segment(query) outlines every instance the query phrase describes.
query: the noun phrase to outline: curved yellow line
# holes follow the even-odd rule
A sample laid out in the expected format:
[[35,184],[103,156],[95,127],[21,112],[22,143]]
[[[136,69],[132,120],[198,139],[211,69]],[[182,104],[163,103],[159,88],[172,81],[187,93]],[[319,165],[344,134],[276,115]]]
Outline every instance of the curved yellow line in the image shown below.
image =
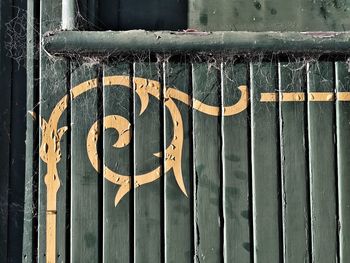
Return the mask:
[[[97,87],[97,79],[92,79],[81,83],[71,89],[70,96],[66,95],[58,102],[52,111],[49,119],[47,122],[41,117],[40,124],[42,131],[42,143],[39,151],[41,159],[47,164],[47,173],[44,178],[47,190],[46,221],[47,225],[46,229],[47,233],[46,247],[48,260],[55,258],[56,236],[56,215],[57,193],[60,186],[59,177],[57,170],[57,164],[60,160],[61,156],[60,151],[60,140],[68,128],[67,127],[57,128],[59,120],[63,112],[67,109],[69,102],[87,91]],[[181,114],[173,100],[176,99],[197,110],[212,116],[229,116],[240,113],[247,108],[248,102],[248,92],[246,86],[240,86],[241,97],[237,103],[231,106],[224,107],[222,114],[220,107],[208,105],[190,97],[189,95],[173,88],[167,88],[166,90],[164,103],[170,112],[173,123],[174,131],[173,139],[165,151],[165,173],[172,169],[178,185],[184,194],[187,195],[182,175],[181,166],[183,139],[183,124]],[[135,89],[141,101],[141,107],[140,116],[145,110],[149,102],[149,94],[160,100],[161,98],[161,87],[160,82],[137,77],[132,78],[133,84],[132,88],[130,84],[131,80],[128,76],[108,76],[103,78],[103,83],[105,87],[117,85]],[[116,115],[111,115],[104,118],[104,128],[113,128],[117,130],[119,134],[119,138],[113,146],[119,148],[129,145],[131,137],[130,124],[124,117]],[[131,188],[131,176],[118,174],[104,165],[104,177],[113,183],[120,186],[115,198],[115,206],[121,199]],[[98,171],[100,166],[97,149],[97,142],[99,134],[98,123],[94,122],[88,133],[86,145],[89,159],[94,169]],[[135,176],[135,187],[152,182],[160,178],[162,171],[160,166],[147,173]]]
[[[173,88],[168,88],[166,92],[167,97],[175,99],[180,101],[190,106],[199,111],[208,115],[215,116],[220,116],[220,111],[221,111],[220,107],[208,105],[194,98],[183,92]],[[237,88],[241,91],[241,96],[239,100],[236,104],[229,106],[225,106],[223,109],[223,116],[231,116],[239,113],[243,111],[247,108],[248,104],[248,89],[246,85],[242,85]],[[192,100],[192,105],[190,104]]]

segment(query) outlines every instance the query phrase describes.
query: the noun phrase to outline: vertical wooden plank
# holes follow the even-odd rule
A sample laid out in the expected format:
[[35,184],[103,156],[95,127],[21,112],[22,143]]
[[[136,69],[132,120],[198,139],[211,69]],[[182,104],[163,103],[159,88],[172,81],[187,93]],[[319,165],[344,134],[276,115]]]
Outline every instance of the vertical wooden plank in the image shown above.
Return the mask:
[[[195,110],[193,113],[193,130],[194,144],[193,148],[194,176],[194,203],[195,245],[195,257],[197,262],[221,262],[223,257],[222,252],[222,211],[221,182],[222,170],[221,149],[222,145],[221,138],[221,127],[220,116],[211,116]],[[217,66],[205,62],[201,63],[193,63],[192,75],[193,85],[193,96],[195,100],[208,105],[217,106],[219,109],[216,115],[220,115],[220,106],[221,102],[220,97],[221,92],[220,71]]]
[[[131,66],[127,63],[120,63],[114,62],[104,66],[104,79],[103,100],[104,108],[103,149],[103,155],[104,165],[115,173],[131,176],[133,172],[132,147],[131,142],[124,146],[113,147],[117,140],[126,132],[131,132],[132,127],[130,125],[129,130],[123,127],[123,132],[118,134],[117,130],[113,128],[113,124],[120,123],[119,116],[132,123],[132,90],[128,87],[116,85],[111,85],[112,81],[111,76],[131,76],[130,70]],[[103,185],[103,262],[130,262],[130,245],[133,241],[130,231],[133,224],[131,215],[133,206],[131,193],[126,194],[116,206],[115,203],[115,198],[120,186],[110,181],[105,169],[103,169],[104,174]],[[109,125],[109,118],[114,118],[114,122]]]
[[[279,78],[280,118],[281,171],[282,187],[282,209],[284,256],[284,262],[297,263],[301,263],[308,262],[310,257],[309,222],[308,172],[307,157],[305,142],[307,142],[306,123],[305,117],[306,113],[306,104],[304,101],[306,88],[305,69],[302,62],[278,62]],[[289,92],[297,93],[294,97],[294,101],[283,101]]]
[[39,75],[37,47],[39,38],[38,36],[37,27],[39,11],[39,4],[35,4],[33,0],[27,1],[27,58],[26,62],[27,74],[27,102],[26,106],[27,110],[26,131],[25,177],[24,202],[23,240],[22,241],[23,246],[22,251],[22,262],[33,262],[35,261],[34,257],[37,246],[37,238],[35,233],[37,225],[36,213],[37,205],[37,185],[38,154],[37,145],[39,141],[38,126],[38,109],[37,105],[38,101],[38,82],[37,80]]
[[[313,262],[324,263],[337,262],[337,217],[336,194],[336,183],[335,134],[334,126],[335,122],[335,111],[334,102],[332,96],[334,89],[334,67],[332,62],[317,62],[313,63],[309,63],[307,71],[308,101],[309,160],[310,180],[310,194],[312,253],[312,258]],[[323,96],[323,101],[314,101],[318,98],[311,94],[311,92],[329,92],[332,94]]]
[[[22,247],[24,208],[24,198],[25,180],[24,176],[25,172],[25,129],[26,121],[24,117],[26,114],[26,72],[25,68],[20,66],[15,61],[11,59],[12,65],[8,65],[12,67],[11,80],[12,78],[11,92],[11,130],[10,141],[11,149],[9,184],[8,217],[9,221],[8,226],[7,257],[8,262],[18,262],[22,261]],[[26,1],[20,0],[13,0],[9,7],[13,8],[12,12],[13,19],[18,19],[15,17],[23,15],[26,8]]]
[[1,225],[0,232],[0,258],[4,258],[7,259],[8,221],[8,193],[10,170],[10,158],[11,154],[10,149],[11,133],[10,129],[11,119],[10,121],[11,113],[11,85],[12,81],[11,76],[12,65],[11,58],[7,56],[7,52],[5,47],[5,43],[8,39],[7,33],[5,25],[11,18],[12,13],[11,10],[11,3],[2,1],[0,4],[0,23],[1,27],[0,32],[0,75],[3,80],[1,87],[0,110],[0,144],[2,147],[2,153],[0,156],[0,163],[2,170],[0,177],[0,221]]
[[348,69],[349,67],[347,63],[343,62],[336,62],[335,66],[337,99],[336,110],[337,144],[338,178],[338,188],[339,228],[339,262],[341,263],[350,262],[350,164],[348,160],[350,155],[350,142],[348,137],[350,133],[350,113],[349,96],[346,101],[340,94],[349,94],[350,90],[350,75]]
[[264,62],[252,62],[250,66],[251,99],[252,155],[252,161],[253,221],[254,253],[254,262],[280,262],[282,254],[281,247],[282,242],[281,237],[280,206],[280,196],[279,192],[280,186],[280,173],[279,160],[278,107],[276,102],[262,103],[260,100],[262,92],[275,92],[277,84],[277,69],[274,63]]
[[[251,214],[250,207],[250,193],[249,195],[250,181],[249,175],[250,167],[248,143],[250,130],[248,124],[248,113],[245,109],[244,111],[236,115],[224,117],[223,121],[224,137],[223,141],[224,147],[224,181],[223,185],[224,207],[224,230],[225,262],[250,262],[251,258],[251,254],[250,227]],[[238,88],[243,85],[247,87],[248,79],[248,73],[247,64],[239,62],[235,63],[230,61],[225,64],[223,75],[223,83],[224,87],[223,94],[223,98],[224,106],[230,106],[238,102],[241,97],[241,92]]]
[[[185,103],[175,100],[171,102],[165,101],[165,120],[166,124],[165,129],[165,148],[171,147],[165,151],[166,160],[171,160],[175,144],[172,146],[173,140],[175,136],[180,137],[180,134],[175,133],[176,122],[178,122],[184,137],[181,152],[181,160],[180,167],[187,195],[184,194],[180,188],[175,177],[174,168],[166,173],[164,179],[165,195],[164,193],[165,213],[165,262],[192,262],[193,258],[193,223],[192,204],[193,200],[192,185],[192,149],[190,132],[191,126],[191,106],[192,102],[189,97]],[[191,72],[190,64],[187,62],[185,57],[178,57],[165,64],[165,85],[166,89],[165,94],[171,89],[175,89],[191,96],[191,82],[190,78]],[[168,170],[166,166],[164,170]]]
[[[57,258],[66,260],[66,230],[67,226],[66,221],[66,183],[68,166],[67,157],[67,134],[63,134],[59,142],[60,150],[60,161],[54,165],[55,161],[50,165],[57,166],[57,175],[54,175],[41,156],[39,166],[39,189],[38,236],[38,262],[55,262]],[[66,74],[69,68],[66,59],[62,58],[50,58],[44,50],[40,48],[40,72],[39,111],[41,127],[39,143],[41,147],[41,155],[49,150],[57,153],[57,148],[53,149],[47,147],[46,141],[43,140],[43,135],[50,130],[45,128],[44,121],[48,122],[52,112],[61,98],[67,95],[67,79]],[[40,1],[40,38],[45,32],[59,29],[61,22],[61,1],[49,1]],[[56,207],[47,207],[47,201],[48,193],[44,178],[46,177],[51,182],[59,182],[59,186],[57,194]],[[62,115],[57,121],[57,128],[67,127],[67,112],[65,108],[58,112]],[[56,221],[56,228],[47,228],[47,217]],[[47,234],[52,238],[46,240]],[[48,250],[52,252],[47,255]]]
[[[162,130],[161,101],[160,103],[161,86],[149,80],[160,81],[161,75],[157,64],[149,61],[134,63],[134,88],[136,91],[134,102],[135,123],[134,138],[134,149],[135,177],[134,181],[136,188],[134,194],[134,258],[134,262],[162,262],[162,229],[161,214],[163,210],[162,203],[162,189],[161,178],[163,169],[162,164],[162,158],[154,155],[163,151]],[[138,186],[137,177],[150,172],[152,172],[157,179],[147,184]],[[148,94],[147,90],[154,90],[159,88],[158,98]],[[149,100],[147,105],[147,95]],[[144,78],[138,80],[135,78]]]
[[[100,246],[102,242],[99,223],[99,215],[102,211],[102,207],[99,206],[100,202],[100,187],[99,182],[102,182],[101,174],[96,171],[92,164],[88,154],[90,150],[87,146],[88,134],[93,125],[98,120],[98,88],[93,88],[89,90],[85,89],[78,97],[71,91],[71,158],[71,251],[71,262],[98,262],[100,259]],[[96,66],[87,64],[78,65],[78,62],[72,62],[72,67],[71,84],[72,88],[82,83],[87,81],[87,86],[91,85],[95,87],[98,85],[97,80],[98,74]],[[99,125],[93,130],[96,141],[100,135]],[[94,155],[93,160],[99,156]],[[97,153],[101,158],[101,154]],[[97,141],[96,144],[101,143]]]

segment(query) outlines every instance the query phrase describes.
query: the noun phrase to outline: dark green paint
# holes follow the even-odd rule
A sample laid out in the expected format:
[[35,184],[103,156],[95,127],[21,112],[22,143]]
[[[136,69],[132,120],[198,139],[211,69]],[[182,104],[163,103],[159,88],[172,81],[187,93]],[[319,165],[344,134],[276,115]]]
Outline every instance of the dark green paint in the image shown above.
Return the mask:
[[350,24],[348,19],[350,12],[350,6],[349,2],[342,0],[309,1],[301,0],[290,1],[286,0],[253,0],[249,1],[239,0],[189,0],[188,21],[188,28],[193,28],[204,31],[303,31],[344,31],[349,30]]
[[[71,101],[71,172],[70,176],[71,180],[71,221],[70,228],[71,238],[70,242],[71,262],[75,263],[82,262],[98,262],[101,258],[101,240],[102,236],[101,229],[102,223],[100,220],[103,209],[101,205],[102,189],[102,172],[98,173],[92,166],[87,154],[86,139],[89,131],[94,122],[98,121],[98,89],[91,89]],[[96,66],[86,65],[72,62],[71,86],[73,87],[81,83],[98,77],[98,70]],[[100,128],[99,134],[103,133]]]
[[[308,109],[309,164],[310,188],[311,230],[312,258],[313,262],[324,263],[338,262],[338,257],[337,253],[338,247],[338,239],[337,235],[338,231],[337,206],[336,162],[335,131],[335,105],[333,101],[328,102],[308,102]],[[316,91],[323,92],[333,92],[335,87],[334,74],[334,64],[331,62],[324,62],[323,61],[308,64],[307,73],[307,85],[308,92],[312,92]]]
[[250,67],[251,105],[251,141],[252,183],[253,224],[253,244],[254,262],[258,263],[263,262],[281,262],[282,256],[281,222],[280,191],[280,173],[279,140],[278,125],[279,121],[278,116],[278,103],[261,103],[260,98],[261,92],[275,92],[277,84],[277,68],[275,63],[261,62],[251,62]]
[[[281,184],[283,220],[283,254],[285,263],[302,263],[309,262],[310,249],[309,230],[310,232],[309,219],[309,197],[307,149],[304,145],[307,143],[306,120],[306,104],[303,100],[298,102],[280,102],[279,106],[280,112],[279,125],[280,123],[280,145],[281,167]],[[306,98],[306,71],[303,62],[293,61],[287,62],[278,62],[280,96],[282,96],[282,92],[303,92]]]
[[[38,152],[37,145],[39,140],[38,119],[33,120],[32,116],[27,113],[26,134],[25,180],[24,203],[23,239],[22,257],[24,262],[30,263],[34,261],[35,252],[37,248],[36,237],[36,217],[37,191],[36,187],[38,172]],[[33,111],[38,117],[38,107],[36,107],[38,99],[38,61],[38,54],[34,51],[38,44],[37,20],[35,20],[39,14],[38,6],[32,0],[28,2],[27,10],[29,15],[27,22],[27,58],[26,62],[27,68],[27,110]]]
[[[192,127],[191,118],[191,108],[187,105],[181,102],[175,102],[181,113],[184,127],[184,141],[182,155],[182,173],[188,197],[184,195],[178,186],[174,176],[173,171],[167,173],[164,179],[164,187],[165,223],[164,227],[165,235],[165,259],[167,263],[184,262],[192,262],[193,258],[193,212],[192,208],[193,196],[193,189],[192,181],[193,177],[192,170],[192,149],[190,132]],[[168,88],[175,88],[188,94],[192,94],[190,77],[191,73],[191,68],[186,57],[181,57],[179,62],[171,61],[168,63],[164,64],[165,70],[165,86]],[[165,149],[169,146],[173,136],[173,124],[170,114],[165,107],[165,120],[166,124],[165,129]]]
[[[195,256],[196,262],[218,262],[222,261],[223,255],[223,239],[222,226],[223,222],[222,213],[222,192],[221,188],[223,167],[222,158],[221,118],[207,115],[194,110],[193,113],[193,150],[194,184],[194,214]],[[220,107],[221,103],[221,94],[220,71],[216,68],[221,65],[211,65],[205,62],[194,62],[192,65],[192,74],[193,96],[196,99],[206,104]]]
[[[350,133],[350,107],[349,102],[342,102],[338,101],[336,105],[337,149],[337,153],[338,187],[338,196],[339,232],[339,263],[350,262],[350,187],[350,164],[349,160],[350,152],[350,142],[348,136]],[[347,63],[343,62],[336,62],[335,65],[336,90],[339,92],[350,92],[350,75],[348,69],[349,67]]]
[[0,174],[0,221],[1,225],[0,232],[0,258],[7,258],[8,232],[8,218],[9,188],[10,172],[11,146],[10,144],[11,138],[11,78],[12,64],[11,59],[7,56],[7,52],[5,48],[5,41],[8,41],[7,33],[5,29],[5,25],[11,18],[11,5],[1,1],[0,6],[0,23],[1,27],[0,32],[0,75],[4,82],[2,83],[1,88],[0,111],[0,143],[2,151],[0,157],[0,165],[3,172]]
[[[134,192],[134,262],[138,263],[149,262],[163,262],[162,256],[163,230],[163,218],[162,214],[164,210],[163,203],[163,193],[162,184],[163,176],[162,178],[137,188]],[[134,93],[134,128],[134,170],[136,175],[152,171],[162,165],[163,159],[152,154],[162,152],[163,146],[163,139],[162,103],[152,96],[150,96],[149,105],[143,114],[139,115],[141,107],[138,95]],[[146,60],[138,63],[134,63],[134,76],[159,81],[161,82],[162,74],[160,73],[161,65]]]
[[[223,189],[224,223],[224,247],[225,262],[250,262],[251,244],[250,236],[252,230],[250,227],[251,214],[250,199],[250,165],[249,160],[250,156],[249,143],[249,128],[248,109],[236,115],[227,117],[223,117],[223,125],[222,123],[223,135],[224,154]],[[224,71],[222,72],[223,84],[223,100],[224,106],[232,105],[238,101],[241,95],[238,87],[242,85],[247,85],[248,79],[248,71],[246,63],[235,63],[229,60],[224,66]]]
[[[103,179],[103,262],[130,262],[133,253],[130,249],[133,238],[131,230],[133,226],[132,215],[133,204],[131,203],[133,191],[124,196],[117,206],[114,205],[115,196],[119,188],[119,186],[112,183],[106,179]],[[105,165],[114,171],[124,175],[132,175],[133,171],[133,144],[131,143],[122,149],[117,149],[112,146],[118,138],[118,133],[113,129],[103,129],[103,160]],[[119,115],[125,118],[131,122],[133,118],[133,114],[132,93],[130,88],[119,86],[104,86],[103,93],[103,116],[115,115]],[[104,65],[104,76],[122,75],[131,76],[131,65],[127,63],[120,63],[116,62]]]
[[[63,58],[57,58],[53,61],[42,48],[40,51],[40,65],[39,102],[39,115],[47,121],[49,118],[54,107],[61,98],[68,94],[67,79],[66,75],[69,69],[67,60]],[[61,150],[61,160],[57,166],[61,184],[57,196],[58,203],[57,208],[57,233],[59,233],[57,239],[57,256],[59,255],[61,259],[67,260],[66,246],[67,242],[67,237],[66,233],[68,224],[66,220],[67,204],[66,196],[67,194],[67,176],[69,167],[67,134],[65,134],[60,142]],[[44,182],[44,177],[47,171],[46,163],[39,159],[39,169],[38,180],[39,184],[38,229],[38,263],[46,262],[46,193],[46,186]],[[61,14],[61,6],[59,1],[41,1],[40,12],[40,36],[50,30],[54,30],[60,28]],[[58,127],[68,126],[67,116],[67,112],[63,112],[59,122]],[[39,145],[40,145],[42,132],[40,131]]]
[[187,52],[191,53],[214,52],[214,53],[225,52],[232,55],[246,53],[253,55],[261,52],[272,53],[318,53],[331,53],[340,54],[349,53],[350,43],[350,34],[346,32],[268,32],[235,32],[231,31],[227,32],[223,31],[209,32],[172,32],[164,31],[152,32],[140,30],[134,30],[130,31],[64,31],[51,33],[43,38],[43,45],[47,51],[53,54],[66,55],[70,55],[83,54],[88,55],[92,53],[96,55],[117,55],[121,52],[163,52],[180,53]]

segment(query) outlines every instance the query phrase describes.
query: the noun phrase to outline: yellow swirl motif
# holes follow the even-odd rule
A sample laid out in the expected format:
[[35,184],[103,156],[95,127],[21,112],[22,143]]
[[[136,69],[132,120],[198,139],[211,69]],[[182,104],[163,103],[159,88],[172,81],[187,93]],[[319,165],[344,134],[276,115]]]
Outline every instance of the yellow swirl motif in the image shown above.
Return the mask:
[[[183,121],[179,110],[173,100],[177,100],[199,111],[212,116],[231,116],[239,113],[245,110],[248,104],[248,95],[247,86],[242,85],[238,87],[241,92],[241,96],[238,102],[232,106],[223,107],[222,112],[220,107],[207,105],[174,88],[166,88],[162,97],[161,84],[157,81],[136,77],[132,79],[133,83],[132,88],[130,85],[130,80],[129,76],[117,75],[119,76],[108,76],[103,78],[103,83],[105,88],[116,86],[122,86],[130,89],[134,88],[141,101],[141,105],[140,116],[146,109],[149,102],[149,94],[159,100],[163,97],[163,102],[169,111],[171,116],[174,129],[172,141],[165,151],[165,173],[172,169],[177,183],[182,192],[187,196],[182,174],[181,165],[183,141],[184,137],[183,132]],[[48,121],[40,118],[40,125],[42,132],[42,142],[40,148],[40,157],[47,165],[47,172],[44,179],[47,189],[46,228],[46,252],[47,262],[55,262],[56,244],[56,218],[57,192],[60,186],[59,175],[57,169],[57,164],[60,160],[61,156],[60,149],[60,140],[69,127],[58,128],[58,122],[62,114],[67,108],[69,99],[73,100],[80,95],[92,89],[97,88],[97,79],[91,79],[76,86],[71,89],[70,96],[66,95],[59,101],[53,110]],[[113,146],[117,148],[121,148],[127,146],[131,140],[131,126],[128,120],[118,115],[110,115],[105,117],[103,121],[105,129],[113,128],[118,132],[119,136],[117,141]],[[115,198],[115,204],[116,206],[124,195],[129,192],[132,186],[130,175],[123,175],[113,171],[103,164],[103,169],[104,177],[111,182],[120,186]],[[95,170],[99,171],[99,160],[97,151],[98,129],[98,124],[96,121],[89,130],[86,143],[88,156],[91,163]],[[134,187],[138,187],[145,184],[150,183],[160,178],[161,174],[161,165],[153,170],[145,174],[135,175]],[[162,153],[154,153],[155,156],[162,157]]]

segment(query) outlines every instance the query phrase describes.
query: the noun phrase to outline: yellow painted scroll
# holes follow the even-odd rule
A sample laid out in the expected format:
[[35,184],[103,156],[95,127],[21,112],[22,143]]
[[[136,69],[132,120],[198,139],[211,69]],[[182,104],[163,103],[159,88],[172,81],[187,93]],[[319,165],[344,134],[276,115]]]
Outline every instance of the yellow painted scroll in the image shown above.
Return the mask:
[[[165,173],[172,170],[178,185],[182,192],[187,195],[182,175],[181,161],[184,136],[183,131],[183,121],[179,110],[176,105],[174,100],[177,100],[199,111],[212,116],[231,116],[239,113],[245,110],[248,105],[248,93],[247,86],[242,86],[238,87],[241,92],[241,96],[238,102],[233,105],[223,107],[223,112],[221,112],[221,107],[208,105],[193,98],[187,94],[174,88],[167,88],[163,91],[161,88],[161,84],[157,81],[136,77],[132,79],[133,85],[130,86],[131,79],[127,76],[108,76],[103,78],[104,87],[108,88],[117,86],[132,89],[134,88],[141,101],[141,105],[140,116],[146,109],[149,102],[149,96],[152,96],[159,100],[163,99],[163,103],[170,113],[174,129],[172,141],[165,151]],[[57,165],[61,158],[60,145],[60,140],[69,127],[64,127],[58,128],[58,122],[63,112],[67,109],[69,100],[73,100],[82,94],[92,89],[97,88],[97,79],[91,79],[72,88],[70,94],[63,97],[54,108],[48,121],[40,117],[40,125],[42,133],[42,141],[39,152],[41,159],[47,164],[47,171],[44,179],[46,186],[47,193],[46,208],[46,263],[56,263],[56,233],[57,193],[60,187],[60,183]],[[128,193],[132,187],[138,187],[156,180],[160,178],[161,174],[161,166],[144,174],[136,175],[134,179],[135,184],[131,185],[131,175],[126,175],[120,174],[103,165],[103,173],[105,178],[109,181],[120,186],[116,194],[114,204],[117,205],[124,195]],[[105,117],[103,121],[104,125],[103,129],[108,129],[113,128],[118,132],[119,136],[117,141],[113,146],[117,148],[121,148],[126,146],[130,143],[132,134],[131,129],[131,125],[128,120],[118,115],[110,115]],[[96,121],[89,130],[86,142],[86,146],[89,159],[95,170],[99,171],[99,159],[97,149],[97,142],[99,133],[98,129],[99,125]],[[154,153],[155,156],[162,157],[163,153]]]

